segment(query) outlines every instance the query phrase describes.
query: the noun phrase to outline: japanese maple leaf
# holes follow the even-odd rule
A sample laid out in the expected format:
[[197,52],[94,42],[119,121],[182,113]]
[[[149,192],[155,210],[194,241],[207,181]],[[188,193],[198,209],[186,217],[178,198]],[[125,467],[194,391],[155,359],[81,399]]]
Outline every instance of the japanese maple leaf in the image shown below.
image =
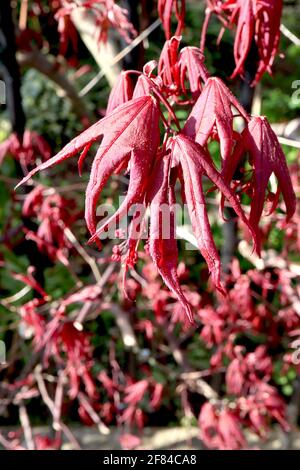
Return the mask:
[[230,203],[242,222],[247,226],[253,237],[256,247],[257,243],[257,238],[238,202],[237,198],[224,180],[214,166],[209,156],[201,146],[185,136],[180,134],[172,139],[172,154],[175,161],[179,161],[182,167],[184,187],[184,191],[193,230],[197,240],[199,249],[206,261],[215,285],[222,293],[224,290],[220,280],[221,268],[220,258],[216,247],[214,241],[206,208],[202,179],[204,174],[210,179],[226,198]]
[[[268,183],[273,172],[277,178],[279,187],[278,192],[281,190],[285,202],[287,214],[287,221],[291,219],[296,209],[296,199],[284,153],[273,130],[265,117],[253,117],[243,132],[237,144],[231,159],[227,161],[224,167],[223,172],[224,179],[229,183],[244,154],[249,151],[250,161],[253,166],[253,175],[252,179],[253,195],[251,203],[250,224],[255,228],[257,228],[262,214]],[[273,206],[272,210],[276,209]]]
[[245,64],[253,42],[255,41],[258,53],[257,72],[252,84],[256,85],[266,71],[271,73],[271,67],[278,51],[280,36],[280,25],[282,13],[283,0],[226,0],[222,1],[214,0],[207,0],[206,18],[202,32],[201,49],[203,52],[205,45],[205,38],[209,21],[212,13],[217,14],[223,26],[219,39],[220,40],[226,27],[231,29],[236,26],[236,30],[234,44],[234,56],[236,66],[231,78],[233,78],[239,75],[244,76],[245,68]]
[[[58,154],[29,173],[19,184],[22,184],[39,171],[49,168],[71,157],[83,149],[84,158],[92,143],[102,138],[102,141],[95,156],[86,193],[86,208],[85,215],[87,226],[92,236],[96,234],[96,206],[102,190],[111,175],[126,167],[130,161],[130,181],[127,196],[118,210],[110,221],[105,224],[107,228],[112,221],[125,214],[127,209],[133,204],[143,199],[148,177],[159,142],[159,112],[156,100],[150,96],[144,96],[132,100],[118,107],[113,113],[99,121],[74,139],[61,150]],[[82,157],[78,164],[82,165]]]
[[144,379],[126,386],[125,390],[125,394],[124,403],[129,404],[132,406],[137,405],[143,398],[147,390],[149,385],[148,381]]
[[[239,9],[239,13],[236,33],[235,34],[234,51],[234,55],[236,67],[230,78],[234,78],[238,75],[244,76],[245,62],[250,51],[254,33],[255,25],[255,21],[253,9],[253,0],[237,0],[237,8]],[[232,19],[236,15],[233,12]]]
[[255,7],[256,24],[255,29],[255,40],[258,48],[260,59],[256,76],[254,82],[254,84],[258,82],[266,71],[271,72],[271,67],[278,51],[280,39],[280,25],[281,21],[283,4],[282,0],[257,0]]
[[35,162],[38,157],[44,160],[48,160],[51,154],[51,150],[49,145],[42,136],[33,131],[26,129],[21,139],[15,133],[11,134],[6,140],[0,143],[0,165],[2,161],[7,154],[11,154],[23,167],[27,172],[27,167]]
[[162,50],[158,64],[158,73],[162,80],[167,92],[171,95],[178,93],[180,90],[180,72],[178,58],[178,52],[180,44],[181,38],[179,37],[173,36],[170,40],[166,41]]
[[180,287],[177,271],[178,261],[178,252],[176,236],[176,223],[174,209],[175,198],[174,193],[174,186],[172,187],[170,183],[171,155],[168,154],[158,162],[153,177],[151,192],[148,196],[150,203],[150,224],[149,251],[155,265],[168,288],[173,292],[180,302],[191,323],[193,322],[193,318],[191,308]]
[[172,13],[174,12],[178,23],[175,35],[181,35],[184,28],[185,18],[185,0],[158,0],[158,13],[162,23],[166,38],[168,40],[172,37],[171,25]]
[[231,153],[234,141],[233,120],[233,116],[232,105],[247,121],[248,115],[238,101],[222,81],[221,79],[214,77],[210,77],[207,81],[187,120],[182,132],[193,139],[202,146],[205,146],[212,135],[215,127],[220,141],[221,154],[224,161],[228,159]]
[[109,97],[106,112],[107,115],[111,114],[117,107],[127,102],[132,99],[133,91],[133,86],[132,81],[130,77],[130,72],[126,71],[121,72],[115,85],[111,91]]
[[190,86],[190,90],[192,95],[194,99],[198,97],[200,93],[202,88],[201,83],[201,79],[205,83],[209,77],[209,73],[204,63],[204,56],[199,48],[189,46],[182,49],[179,56],[180,77],[181,83],[181,87],[185,94],[186,94],[185,80],[188,79]]

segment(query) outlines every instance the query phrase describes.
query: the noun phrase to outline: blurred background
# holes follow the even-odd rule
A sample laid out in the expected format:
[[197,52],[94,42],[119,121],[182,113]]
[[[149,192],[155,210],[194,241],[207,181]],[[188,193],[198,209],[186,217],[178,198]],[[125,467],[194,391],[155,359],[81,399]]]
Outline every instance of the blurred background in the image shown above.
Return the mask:
[[[159,58],[165,39],[154,0],[102,2],[103,14],[89,1],[83,10],[74,2],[58,0],[2,0],[0,9],[0,244],[0,446],[7,449],[112,448],[220,448],[216,418],[221,416],[228,435],[224,437],[227,448],[300,448],[299,424],[300,400],[300,255],[300,210],[288,225],[284,225],[284,214],[280,210],[262,221],[263,248],[261,260],[253,254],[241,229],[235,221],[225,222],[219,217],[215,193],[208,194],[208,206],[216,244],[221,254],[228,297],[224,298],[216,293],[209,280],[208,269],[200,253],[186,248],[190,226],[181,227],[182,240],[178,241],[180,261],[178,272],[185,293],[196,311],[196,325],[186,326],[182,321],[181,306],[162,282],[148,255],[146,243],[141,244],[137,266],[128,273],[126,298],[123,287],[119,240],[106,240],[101,249],[86,245],[89,237],[84,220],[84,202],[91,161],[89,156],[84,164],[82,177],[78,176],[76,158],[40,174],[15,192],[13,187],[35,166],[55,154],[76,135],[105,115],[109,93],[122,70],[141,70],[145,62]],[[249,111],[267,116],[282,144],[289,165],[298,203],[300,195],[299,149],[300,145],[300,1],[284,1],[280,50],[273,67],[273,76],[266,75],[254,89],[240,79],[229,80],[234,67],[232,31],[226,30],[219,45],[220,21],[212,17],[207,34],[205,58],[210,73],[222,78]],[[206,2],[189,0],[186,5],[186,22],[181,45],[199,46]],[[102,195],[102,203],[118,205],[118,195],[126,192],[127,178],[116,175],[106,186]],[[178,109],[178,118],[184,123],[189,113],[189,107]],[[218,146],[211,142],[211,153],[218,153]],[[252,74],[250,56],[246,73]],[[123,8],[114,11],[113,4]]]

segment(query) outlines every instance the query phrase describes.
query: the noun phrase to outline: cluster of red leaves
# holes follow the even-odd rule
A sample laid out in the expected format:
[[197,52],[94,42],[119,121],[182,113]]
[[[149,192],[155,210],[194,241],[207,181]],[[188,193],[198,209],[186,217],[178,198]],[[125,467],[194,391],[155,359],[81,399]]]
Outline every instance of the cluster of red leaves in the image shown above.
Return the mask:
[[[221,374],[224,378],[226,390],[208,400],[201,408],[199,416],[200,437],[207,447],[222,449],[239,449],[247,446],[243,430],[249,429],[263,439],[273,422],[278,422],[286,432],[290,429],[286,419],[286,404],[273,382],[273,372],[274,357],[280,358],[283,364],[283,375],[294,364],[289,353],[287,343],[294,333],[300,330],[300,321],[297,312],[297,300],[296,275],[292,276],[290,271],[274,268],[263,271],[253,270],[246,274],[241,273],[238,263],[233,262],[231,274],[227,276],[228,296],[225,300],[220,296],[216,304],[213,295],[193,293],[187,296],[197,312],[197,328],[184,331],[195,338],[198,330],[203,342],[211,352],[210,367],[204,373],[209,378]],[[58,311],[54,305],[49,309],[49,299],[35,280],[31,269],[27,275],[17,278],[42,294],[42,298],[25,303],[20,310],[22,336],[28,339],[32,337],[35,350],[43,353],[43,367],[48,374],[56,368],[65,376],[69,399],[72,403],[78,399],[78,415],[85,425],[99,424],[95,416],[107,425],[115,423],[125,432],[119,441],[124,448],[133,448],[140,445],[140,436],[150,414],[162,408],[164,395],[169,395],[174,384],[166,377],[164,384],[157,383],[146,360],[139,368],[138,376],[134,377],[119,364],[113,342],[110,346],[109,360],[98,374],[93,366],[99,361],[93,351],[90,334],[83,332],[75,320],[82,315],[75,306],[99,303],[101,288],[97,284],[84,287],[60,300]],[[147,283],[144,294],[149,300],[149,307],[154,311],[155,319],[141,318],[133,324],[135,333],[143,332],[144,347],[151,349],[157,342],[161,343],[163,329],[171,336],[184,320],[181,316],[173,318],[179,302],[171,298],[167,288],[162,287],[152,263],[146,262],[142,273]],[[9,386],[10,391],[16,393],[15,399],[29,400],[39,395],[33,374],[29,374],[26,379]],[[254,346],[253,350],[238,345],[239,339],[249,337],[261,338],[265,346]],[[177,274],[182,281],[187,281],[187,271],[182,263]],[[188,387],[189,381],[179,382],[180,386]],[[123,308],[128,308],[128,301],[124,300]],[[158,363],[165,367],[164,361],[161,357]],[[137,290],[133,283],[131,288]],[[12,438],[11,445],[16,441]]]
[[253,81],[253,85],[259,82],[262,76],[266,72],[271,73],[271,67],[278,51],[280,36],[280,24],[283,4],[282,0],[207,0],[206,18],[202,32],[201,49],[203,52],[205,45],[205,41],[209,19],[213,13],[217,15],[222,24],[222,29],[219,37],[219,41],[224,33],[225,28],[236,28],[234,47],[234,56],[236,67],[232,75],[232,79],[239,75],[244,77],[245,71],[245,64],[251,48],[255,43],[258,53],[258,62],[256,75]]
[[[86,193],[86,222],[92,237],[90,241],[96,241],[101,233],[106,231],[128,213],[137,203],[139,207],[134,213],[127,243],[127,251],[123,258],[125,266],[133,266],[137,259],[137,252],[142,224],[141,206],[150,207],[149,252],[165,283],[180,301],[188,317],[192,322],[192,311],[180,287],[177,274],[177,249],[174,207],[176,200],[175,183],[180,182],[184,201],[187,205],[192,226],[201,253],[206,261],[214,283],[219,291],[224,292],[221,280],[220,258],[214,242],[206,208],[203,180],[205,176],[231,205],[239,218],[252,235],[255,247],[259,252],[260,240],[258,225],[263,209],[269,179],[273,171],[278,179],[278,191],[270,211],[275,211],[281,191],[287,208],[287,221],[295,212],[295,197],[284,155],[276,136],[265,118],[249,116],[220,78],[209,77],[201,50],[189,46],[179,52],[180,39],[174,37],[165,43],[158,65],[158,75],[154,76],[155,62],[146,64],[134,87],[129,73],[123,73],[111,94],[108,115],[75,138],[55,156],[35,169],[24,179],[23,183],[37,172],[61,162],[82,151],[78,164],[80,173],[88,152],[95,141],[102,139],[92,166],[90,178]],[[96,210],[100,195],[110,176],[122,171],[130,173],[128,192],[118,211],[97,229]],[[250,220],[245,214],[235,193],[230,186],[230,181],[244,154],[249,153],[249,162],[252,166],[251,183],[241,181],[240,194],[247,192],[252,198]],[[182,130],[170,101],[182,104],[182,95],[187,96],[183,102],[195,102]],[[207,144],[212,139],[220,142],[221,172],[217,170],[209,153]],[[243,119],[245,128],[241,134],[234,129],[234,120],[237,116]],[[169,221],[168,234],[163,233],[162,207],[166,208],[163,218]],[[159,126],[161,119],[166,132],[161,141]],[[161,106],[165,107],[169,115],[167,119],[162,114]]]
[[[296,298],[295,283],[298,275],[291,275],[291,271],[275,268],[264,271],[253,270],[243,276],[236,264],[228,280],[233,287],[229,290],[228,298],[216,308],[209,305],[199,310],[199,316],[202,324],[201,337],[205,344],[214,352],[210,359],[212,370],[221,371],[225,362],[230,361],[226,369],[226,397],[232,398],[216,402],[212,401],[202,407],[199,419],[202,439],[209,448],[237,449],[245,447],[245,441],[241,428],[250,429],[261,438],[265,437],[271,423],[276,420],[285,431],[289,430],[286,414],[286,403],[280,395],[276,387],[272,384],[274,359],[274,351],[280,351],[284,337],[287,342],[300,325]],[[257,338],[264,338],[264,346],[259,346],[252,352],[247,352],[245,346],[236,346],[236,342],[243,332]],[[282,356],[283,370],[287,371],[291,364],[295,367],[290,354]],[[279,312],[272,304],[279,292],[280,307]]]
[[106,43],[109,29],[113,28],[128,42],[132,42],[131,41],[137,33],[128,18],[128,13],[126,9],[121,7],[113,0],[84,0],[79,6],[77,1],[69,0],[60,0],[60,7],[57,11],[55,17],[58,21],[58,28],[61,38],[61,54],[65,53],[70,41],[77,50],[77,39],[76,30],[72,22],[72,13],[76,10],[85,11],[87,14],[95,17],[97,29],[97,40]]
[[[35,350],[43,352],[43,367],[48,368],[55,363],[56,367],[60,368],[68,379],[69,389],[69,396],[72,400],[76,399],[79,391],[82,386],[89,400],[96,400],[98,396],[96,389],[95,382],[91,372],[94,363],[93,354],[93,349],[90,340],[90,335],[79,328],[66,316],[66,309],[70,306],[75,305],[79,302],[86,302],[96,297],[92,295],[91,289],[87,288],[75,295],[71,295],[61,301],[59,308],[52,313],[52,317],[48,320],[46,315],[41,313],[49,300],[48,296],[44,295],[41,299],[34,299],[24,304],[20,309],[22,336],[28,339],[32,337]],[[26,279],[22,281],[27,283]]]
[[[91,19],[94,25],[96,40],[100,43],[106,43],[110,29],[116,30],[121,37],[123,37],[126,42],[130,43],[137,33],[134,27],[128,17],[128,11],[124,8],[117,4],[116,0],[84,0],[80,2],[72,0],[51,0],[46,7],[40,0],[30,1],[28,17],[41,18],[47,17],[49,24],[56,21],[60,44],[59,51],[60,56],[67,57],[70,65],[74,66],[78,64],[78,33],[72,18],[72,14],[78,11],[84,13],[88,20]],[[30,28],[28,24],[26,28],[18,32],[17,40],[18,48],[22,50],[30,51],[33,42],[39,49],[43,46],[45,39],[41,32]]]
[[45,161],[49,159],[51,155],[51,148],[44,138],[33,131],[25,130],[25,131],[21,140],[16,134],[12,134],[5,140],[0,143],[0,166],[6,155],[11,155],[19,162],[25,173],[28,173],[28,168],[38,163],[39,160]]
[[75,208],[75,201],[63,197],[53,190],[48,189],[41,185],[38,185],[27,195],[23,205],[22,215],[26,218],[31,219],[36,219],[38,223],[37,231],[24,227],[24,231],[27,239],[33,240],[37,244],[39,251],[46,254],[53,261],[58,260],[68,266],[68,257],[69,251],[72,246],[65,235],[65,228],[71,226],[78,216],[78,214],[69,215]]
[[[124,432],[119,440],[124,448],[131,449],[140,445],[140,436],[149,414],[161,409],[165,394],[180,393],[184,412],[193,410],[188,401],[188,388],[195,392],[197,384],[176,374],[176,388],[172,374],[168,377],[171,354],[181,367],[185,367],[184,346],[175,338],[179,323],[185,325],[184,333],[202,341],[211,352],[209,369],[204,371],[208,380],[198,393],[208,400],[194,415],[199,416],[200,437],[208,448],[239,449],[247,446],[243,430],[250,429],[263,438],[272,422],[278,422],[287,432],[286,404],[273,382],[273,365],[275,354],[283,362],[283,372],[295,365],[291,353],[294,337],[299,334],[299,290],[295,285],[296,276],[288,269],[251,270],[244,275],[235,262],[230,273],[221,283],[220,258],[214,241],[206,207],[206,187],[220,192],[220,210],[224,205],[224,197],[231,204],[240,220],[250,233],[259,252],[261,233],[258,227],[266,198],[271,202],[272,224],[281,191],[285,202],[288,221],[276,218],[275,222],[288,229],[286,235],[292,246],[299,242],[298,223],[290,220],[295,211],[295,197],[285,158],[275,135],[265,118],[250,117],[222,81],[208,74],[201,49],[193,47],[180,48],[180,37],[171,37],[171,14],[176,13],[179,34],[183,27],[185,1],[159,1],[160,14],[168,38],[157,65],[154,60],[145,65],[143,73],[123,72],[110,96],[106,116],[73,140],[54,157],[31,172],[25,180],[41,169],[48,168],[82,151],[78,164],[80,174],[85,159],[94,142],[102,139],[93,162],[86,198],[86,223],[94,241],[139,203],[139,208],[134,210],[127,241],[114,249],[112,259],[124,262],[126,270],[134,266],[139,256],[144,259],[150,254],[155,266],[149,262],[143,268],[144,294],[155,317],[139,317],[130,326],[132,303],[125,298],[121,304],[122,312],[135,335],[142,332],[145,349],[138,352],[142,356],[152,350],[157,366],[168,371],[162,385],[154,378],[150,361],[138,359],[142,364],[135,376],[118,362],[113,339],[102,364],[95,355],[90,334],[84,331],[82,324],[90,311],[99,313],[111,307],[110,302],[105,304],[101,283],[88,285],[53,303],[36,280],[31,267],[25,275],[13,273],[13,277],[31,287],[39,297],[25,302],[19,309],[19,333],[24,338],[32,340],[35,351],[43,358],[41,367],[50,381],[51,399],[41,375],[31,373],[9,385],[5,381],[1,386],[9,403],[17,404],[41,395],[53,415],[53,428],[65,430],[60,417],[75,400],[80,419],[87,425],[96,424],[100,430],[115,422]],[[64,232],[74,219],[69,213],[72,203],[51,190],[39,186],[26,196],[22,216],[35,219],[39,225],[36,233],[27,231],[27,236],[36,241],[38,249],[54,261],[66,263],[71,246]],[[200,251],[208,266],[212,282],[227,297],[198,292],[198,281],[193,292],[186,286],[189,274],[183,263],[177,264],[176,222],[174,208],[178,192],[177,183],[181,188],[183,202],[187,204],[192,226]],[[122,172],[130,174],[127,196],[115,215],[98,228],[96,210],[101,193],[110,176]],[[232,26],[238,20],[239,42],[237,56],[241,73],[252,23],[244,25],[246,8],[263,2],[211,2],[210,7],[220,15],[225,26]],[[138,250],[146,208],[150,208],[150,231],[145,253]],[[36,449],[57,448],[62,444],[59,431],[54,440],[37,435],[33,441]],[[66,11],[60,10],[62,42],[66,47],[70,30],[64,22],[70,20],[70,2],[65,2]],[[211,376],[223,374],[226,389],[207,393]],[[261,62],[268,63],[268,34],[260,24],[258,45],[266,54]],[[211,139],[220,144],[220,171],[215,165],[208,150]],[[22,449],[21,435],[11,434],[5,442],[0,434],[0,443],[9,448]],[[189,105],[193,107],[184,125],[180,127],[176,113],[179,107]],[[245,347],[240,341],[250,335],[264,340],[264,346]],[[240,204],[244,193],[252,198],[250,216],[246,215]],[[277,194],[270,194],[267,184],[273,172],[279,181]],[[141,289],[136,280],[130,278],[128,285],[131,294],[140,295]],[[102,0],[83,2],[86,8],[116,4]],[[245,173],[241,167],[244,155],[249,157],[251,172]],[[13,136],[6,150],[19,157]],[[112,18],[119,18],[115,9],[108,23],[100,22],[105,35]],[[244,130],[237,132],[234,120],[237,116],[243,120]],[[111,276],[105,287],[108,291],[118,278]],[[192,307],[195,313],[195,324],[187,323],[186,318],[192,321]],[[163,223],[166,218],[169,222],[167,238]],[[261,235],[266,236],[270,226],[264,226]],[[299,187],[299,180],[294,176],[295,189]],[[158,271],[167,287],[161,286]],[[241,170],[240,179],[236,179],[236,169]],[[96,372],[96,362],[103,372]],[[68,401],[64,394],[64,386],[68,392]],[[269,2],[264,2],[264,8],[269,8]],[[161,123],[165,132],[160,134]]]

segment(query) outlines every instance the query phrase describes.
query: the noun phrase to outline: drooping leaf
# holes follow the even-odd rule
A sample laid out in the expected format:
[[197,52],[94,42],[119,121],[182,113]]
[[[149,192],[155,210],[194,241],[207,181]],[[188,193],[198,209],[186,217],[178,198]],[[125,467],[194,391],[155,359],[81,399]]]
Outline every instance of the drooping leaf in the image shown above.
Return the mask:
[[200,49],[195,47],[190,46],[182,49],[179,56],[180,76],[182,90],[186,93],[185,80],[188,79],[190,86],[190,90],[194,99],[198,98],[202,88],[201,79],[204,84],[209,77],[209,73],[204,63],[204,56]]
[[227,161],[222,172],[225,180],[229,182],[240,162],[243,155],[248,152],[250,156],[250,162],[253,166],[253,175],[252,179],[253,193],[251,204],[250,222],[252,226],[257,228],[262,214],[268,183],[273,172],[277,178],[279,187],[282,193],[285,202],[288,220],[293,216],[296,206],[296,200],[284,153],[276,136],[266,118],[262,117],[253,117],[243,132],[234,152],[232,159]]
[[190,322],[194,322],[191,308],[180,287],[177,271],[178,261],[178,251],[176,237],[176,215],[173,207],[175,202],[173,194],[174,188],[171,187],[170,182],[171,156],[168,154],[159,161],[156,167],[153,179],[153,184],[149,194],[151,215],[150,224],[149,251],[154,263],[167,287],[174,293],[180,302]]
[[166,42],[162,50],[158,64],[158,73],[161,78],[166,89],[172,95],[180,90],[180,72],[178,58],[178,54],[181,38],[174,36]]
[[202,31],[201,49],[203,52],[205,45],[205,38],[207,33],[208,25],[213,12],[217,15],[222,24],[222,28],[219,40],[221,39],[225,28],[232,29],[236,29],[235,33],[234,48],[234,57],[236,66],[231,78],[235,78],[238,74],[244,78],[246,62],[253,43],[255,42],[258,54],[257,67],[257,71],[254,79],[252,85],[257,84],[265,72],[271,73],[271,68],[279,47],[280,33],[280,27],[282,12],[283,0],[206,0],[207,6],[206,15]]
[[247,114],[243,108],[231,92],[222,81],[221,79],[214,77],[210,77],[207,81],[200,96],[196,102],[188,118],[183,130],[183,133],[193,139],[202,146],[206,145],[213,132],[214,126],[216,126],[216,130],[220,141],[221,153],[224,162],[230,157],[232,149],[234,132],[233,129],[233,115],[232,106],[234,106],[245,119],[248,119]]
[[171,25],[172,13],[174,12],[178,23],[175,35],[181,35],[182,31],[184,27],[185,19],[185,0],[158,0],[158,11],[160,19],[161,19],[166,38],[168,40],[172,37]]
[[96,218],[95,214],[97,202],[101,192],[109,177],[121,167],[127,164],[132,156],[131,175],[128,193],[127,197],[121,206],[116,217],[124,212],[130,203],[140,199],[145,189],[146,179],[159,142],[159,113],[156,100],[150,96],[145,96],[130,101],[119,107],[110,115],[102,119],[74,139],[68,144],[55,156],[32,171],[22,180],[20,184],[24,183],[37,172],[48,168],[69,158],[102,137],[103,139],[94,160],[86,195],[86,220],[88,228],[93,236],[96,231]]
[[[85,213],[86,221],[93,238],[89,241],[94,241],[100,233],[108,229],[111,224],[121,219],[128,211],[133,204],[141,204],[143,201],[148,179],[156,152],[159,144],[159,110],[155,99],[149,95],[132,101],[129,103],[144,103],[136,108],[135,116],[129,120],[127,115],[124,124],[118,133],[112,128],[111,132],[105,135],[94,159],[91,171],[90,178],[86,193],[86,211]],[[121,165],[127,164],[128,161],[130,164],[130,177],[127,195],[116,213],[103,225],[96,232],[96,219],[95,215],[97,203],[101,192],[108,179],[112,173],[116,172]]]
[[214,166],[206,152],[200,145],[183,135],[179,135],[172,139],[172,152],[175,159],[179,160],[182,168],[184,183],[184,189],[189,212],[193,229],[198,243],[199,249],[206,261],[209,269],[211,273],[213,282],[220,291],[225,292],[220,280],[221,268],[220,258],[214,242],[206,207],[206,203],[203,189],[202,178],[204,174],[211,180],[231,204],[236,213],[249,230],[254,240],[255,246],[257,246],[257,240],[256,235],[250,225],[236,197]]

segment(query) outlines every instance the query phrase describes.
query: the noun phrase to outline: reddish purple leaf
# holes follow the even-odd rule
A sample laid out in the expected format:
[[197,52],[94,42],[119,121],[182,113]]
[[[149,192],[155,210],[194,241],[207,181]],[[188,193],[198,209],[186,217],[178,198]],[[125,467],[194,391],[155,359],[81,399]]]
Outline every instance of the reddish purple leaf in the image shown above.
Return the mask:
[[119,106],[127,102],[132,99],[133,91],[133,86],[132,81],[130,77],[130,72],[126,71],[122,71],[119,77],[109,96],[107,107],[106,114],[109,115]]
[[220,279],[221,268],[219,255],[214,242],[206,208],[206,203],[203,190],[202,178],[205,173],[231,204],[236,213],[247,227],[252,235],[256,247],[257,243],[256,236],[249,223],[236,197],[227,184],[223,179],[212,163],[208,155],[201,146],[183,135],[179,135],[172,139],[172,153],[175,159],[180,161],[183,173],[184,185],[185,194],[192,225],[198,244],[200,251],[207,263],[212,276],[213,282],[220,291],[224,292]]
[[221,154],[224,161],[229,158],[232,150],[234,133],[233,128],[233,114],[232,107],[233,105],[244,119],[249,119],[246,112],[231,92],[222,81],[221,79],[214,77],[210,77],[207,81],[200,96],[196,102],[188,118],[183,130],[184,134],[192,138],[202,146],[206,145],[213,132],[215,126],[220,140]]
[[150,226],[149,249],[153,261],[166,285],[176,296],[180,302],[190,322],[194,322],[191,308],[180,287],[177,273],[178,257],[178,253],[176,237],[176,217],[173,206],[174,202],[173,189],[170,185],[170,168],[171,162],[170,153],[158,162],[153,178],[153,186],[151,182],[151,188],[149,196],[151,213]]
[[159,110],[155,99],[149,96],[145,96],[131,101],[119,107],[110,115],[102,119],[70,142],[56,155],[30,172],[18,185],[23,184],[38,171],[46,169],[69,158],[99,139],[104,136],[94,160],[86,195],[86,219],[87,225],[92,235],[96,233],[96,207],[101,191],[111,175],[131,160],[131,177],[127,197],[115,215],[114,219],[121,216],[131,204],[138,202],[142,199],[146,184],[146,179],[151,168],[151,164],[159,144]]
[[174,12],[178,23],[175,35],[181,35],[184,28],[185,18],[185,0],[158,0],[158,11],[160,19],[161,19],[166,38],[168,40],[172,37],[171,25],[172,14],[174,10]]
[[181,50],[179,58],[180,74],[181,87],[185,94],[187,91],[185,85],[185,80],[188,79],[190,86],[190,90],[192,95],[195,100],[199,95],[202,89],[201,80],[204,84],[209,77],[209,73],[204,63],[204,56],[200,49],[195,47],[186,47]]
[[262,213],[268,184],[271,174],[274,173],[278,180],[279,188],[282,192],[286,207],[288,221],[293,215],[296,208],[296,199],[284,154],[276,136],[266,118],[262,117],[253,117],[243,132],[233,154],[232,159],[227,161],[222,173],[226,181],[230,181],[244,154],[249,151],[251,164],[253,165],[253,175],[252,179],[253,193],[253,198],[251,204],[250,224],[257,229]]

